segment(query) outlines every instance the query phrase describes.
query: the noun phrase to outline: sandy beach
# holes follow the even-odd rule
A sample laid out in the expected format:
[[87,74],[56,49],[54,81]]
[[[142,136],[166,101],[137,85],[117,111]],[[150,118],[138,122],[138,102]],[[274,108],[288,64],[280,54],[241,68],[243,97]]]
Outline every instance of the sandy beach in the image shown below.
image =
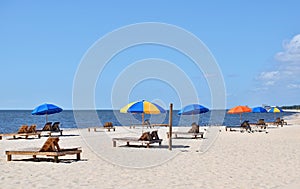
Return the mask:
[[206,139],[173,139],[173,151],[168,151],[166,134],[167,128],[163,127],[159,128],[159,136],[164,140],[161,147],[154,143],[150,149],[142,147],[125,147],[125,143],[117,143],[117,147],[112,147],[111,137],[138,136],[141,132],[141,128],[135,129],[116,128],[116,132],[94,131],[89,132],[85,129],[64,131],[64,136],[60,137],[60,146],[65,148],[72,147],[82,147],[81,161],[72,161],[73,156],[65,156],[60,163],[53,163],[44,158],[39,162],[21,160],[29,156],[13,156],[14,161],[6,162],[5,151],[34,147],[41,147],[47,138],[27,140],[23,139],[9,140],[5,138],[0,141],[0,150],[1,188],[93,188],[143,188],[147,187],[164,188],[299,188],[300,184],[300,112],[290,117],[285,118],[289,125],[283,127],[270,129],[268,134],[261,132],[250,133],[226,132],[222,127],[215,141],[206,152],[199,151],[201,144],[208,140],[209,135],[205,135]]

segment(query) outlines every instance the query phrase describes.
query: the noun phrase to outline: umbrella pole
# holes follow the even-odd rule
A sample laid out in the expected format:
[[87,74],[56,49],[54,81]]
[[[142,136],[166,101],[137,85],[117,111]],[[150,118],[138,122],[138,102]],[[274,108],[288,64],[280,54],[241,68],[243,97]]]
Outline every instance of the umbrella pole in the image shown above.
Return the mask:
[[240,125],[242,122],[242,114],[240,112]]
[[48,121],[48,114],[46,114],[46,124]]
[[142,113],[142,124],[144,124],[144,113]]

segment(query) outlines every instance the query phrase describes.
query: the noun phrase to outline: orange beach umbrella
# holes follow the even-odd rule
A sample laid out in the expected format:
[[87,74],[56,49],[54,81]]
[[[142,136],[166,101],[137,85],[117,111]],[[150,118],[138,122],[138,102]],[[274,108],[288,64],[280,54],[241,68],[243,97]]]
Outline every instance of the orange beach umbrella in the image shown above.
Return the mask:
[[240,123],[242,119],[242,113],[250,112],[252,111],[251,108],[250,108],[247,106],[237,106],[231,109],[226,113],[231,114],[240,114]]

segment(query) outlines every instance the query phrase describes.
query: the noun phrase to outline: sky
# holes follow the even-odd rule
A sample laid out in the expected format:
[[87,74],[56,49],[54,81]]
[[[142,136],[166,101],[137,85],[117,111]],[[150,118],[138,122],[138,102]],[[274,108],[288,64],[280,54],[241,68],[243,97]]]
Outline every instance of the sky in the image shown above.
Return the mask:
[[[300,13],[300,2],[296,0],[278,1],[261,1],[257,0],[249,1],[240,0],[216,1],[151,1],[109,1],[105,2],[97,1],[26,1],[5,0],[0,2],[0,78],[1,82],[0,109],[32,109],[36,106],[45,102],[57,104],[65,109],[73,109],[74,100],[74,81],[86,54],[102,39],[112,32],[130,25],[142,23],[162,23],[178,27],[197,37],[208,49],[220,69],[225,88],[226,109],[238,105],[258,106],[265,104],[273,106],[292,105],[299,104],[300,84],[300,27],[299,23]],[[211,87],[208,82],[209,76],[196,66],[195,62],[180,52],[168,47],[155,44],[143,44],[126,49],[112,57],[99,74],[93,89],[96,109],[118,109],[132,101],[146,99],[167,107],[169,103],[173,103],[175,109],[179,109],[187,103],[199,103],[211,109],[213,102]],[[126,73],[134,75],[135,67],[142,60],[150,60],[150,64],[155,65],[159,62],[167,62],[170,68],[152,66],[147,72],[155,74],[160,69],[171,80],[154,77],[141,78],[135,83],[126,83]],[[184,74],[181,82],[173,83],[182,77],[173,72],[173,68]],[[118,85],[131,89],[122,93],[122,90],[113,88]],[[178,92],[187,86],[191,83],[192,87],[183,93]],[[198,101],[189,95],[195,91]],[[116,43],[121,40],[116,38]],[[130,36],[134,38],[139,36]]]

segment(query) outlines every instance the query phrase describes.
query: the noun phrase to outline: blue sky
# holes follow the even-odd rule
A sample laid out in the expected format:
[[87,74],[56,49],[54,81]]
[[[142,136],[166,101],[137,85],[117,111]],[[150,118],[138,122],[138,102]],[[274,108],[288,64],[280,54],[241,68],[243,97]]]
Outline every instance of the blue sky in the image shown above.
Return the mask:
[[[65,109],[72,109],[72,97],[73,81],[77,70],[84,55],[97,40],[114,30],[127,25],[144,22],[160,22],[174,25],[184,29],[195,35],[207,46],[219,65],[225,82],[226,90],[226,107],[241,105],[257,106],[262,104],[275,105],[290,105],[299,104],[300,82],[298,76],[300,72],[300,25],[298,24],[300,16],[300,2],[295,0],[279,1],[212,1],[208,2],[200,1],[110,1],[105,3],[97,1],[15,1],[0,1],[0,21],[1,25],[0,36],[0,78],[1,82],[0,109],[33,109],[36,105],[46,102],[52,102],[61,106]],[[170,49],[152,45],[146,45],[127,50],[114,57],[101,75],[95,88],[95,99],[96,107],[101,109],[120,108],[121,104],[113,107],[110,91],[120,72],[136,61],[149,58],[155,58],[167,60],[178,66],[187,73],[193,82],[198,93],[199,103],[211,108],[211,95],[204,76],[193,67],[193,63],[181,54]],[[143,99],[154,100],[167,106],[172,101],[176,109],[184,105],[177,94],[175,89],[166,82],[153,79],[148,79],[137,84],[128,96],[128,101]],[[186,84],[179,82],[179,87]]]

